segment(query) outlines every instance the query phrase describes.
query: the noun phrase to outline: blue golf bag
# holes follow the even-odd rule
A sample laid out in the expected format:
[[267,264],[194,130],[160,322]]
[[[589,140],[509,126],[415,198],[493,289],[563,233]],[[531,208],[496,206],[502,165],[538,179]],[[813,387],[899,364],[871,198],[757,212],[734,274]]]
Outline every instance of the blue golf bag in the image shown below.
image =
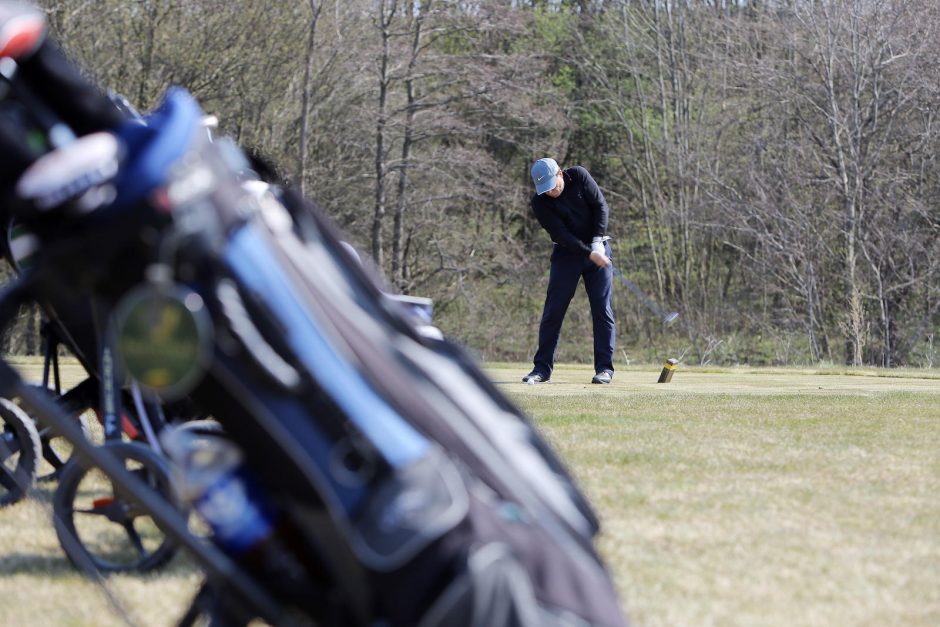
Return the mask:
[[0,297],[0,322],[8,323],[18,303],[54,294],[91,297],[108,315],[102,341],[113,353],[118,385],[132,381],[161,403],[186,398],[221,425],[224,434],[196,436],[170,427],[163,441],[180,496],[204,518],[212,532],[208,540],[192,535],[180,514],[142,486],[106,448],[84,443],[54,405],[29,390],[6,363],[0,363],[0,394],[22,394],[44,419],[74,440],[78,454],[107,473],[121,490],[131,495],[207,572],[184,625],[205,614],[220,623],[245,624],[257,617],[274,624],[363,625],[624,625],[625,621],[609,574],[593,547],[598,519],[566,470],[529,421],[488,380],[460,347],[422,332],[412,315],[354,260],[323,212],[288,188],[251,189],[252,166],[233,142],[209,139],[200,125],[202,113],[190,94],[174,88],[144,124],[124,123],[83,134],[37,157],[16,180],[7,204],[39,240],[33,264]]

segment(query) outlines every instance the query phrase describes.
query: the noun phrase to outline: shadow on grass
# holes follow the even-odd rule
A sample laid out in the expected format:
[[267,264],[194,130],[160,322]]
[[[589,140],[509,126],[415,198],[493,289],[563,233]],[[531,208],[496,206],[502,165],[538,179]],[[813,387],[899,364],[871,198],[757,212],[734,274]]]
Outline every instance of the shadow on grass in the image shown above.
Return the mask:
[[55,480],[46,480],[34,483],[30,488],[28,497],[38,502],[44,507],[52,507],[55,491],[58,485]]
[[[75,568],[65,555],[52,555],[18,552],[13,552],[0,555],[0,576],[27,575],[36,575],[46,577],[53,577],[73,575],[82,576],[81,572]],[[122,575],[137,576],[143,578],[154,577],[186,577],[200,570],[195,563],[185,552],[178,552],[167,565],[154,571],[143,573],[121,573]]]
[[22,574],[31,575],[54,576],[69,575],[77,572],[64,555],[45,555],[16,552],[0,555],[0,574],[7,576]]
[[517,384],[521,385],[525,385],[525,383],[521,381],[521,377],[527,373],[523,373],[517,377],[513,376],[512,378],[495,378],[491,377],[491,382],[497,385],[513,385]]

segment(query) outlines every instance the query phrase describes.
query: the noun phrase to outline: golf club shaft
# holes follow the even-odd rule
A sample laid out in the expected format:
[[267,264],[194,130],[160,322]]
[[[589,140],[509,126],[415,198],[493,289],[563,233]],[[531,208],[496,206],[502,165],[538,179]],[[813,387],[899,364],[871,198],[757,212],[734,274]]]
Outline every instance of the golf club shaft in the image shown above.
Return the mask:
[[649,310],[661,320],[665,322],[668,322],[673,313],[667,313],[656,303],[651,299],[634,283],[625,277],[619,269],[611,264],[614,275],[617,276],[621,283],[630,290],[633,294],[637,296],[646,307]]

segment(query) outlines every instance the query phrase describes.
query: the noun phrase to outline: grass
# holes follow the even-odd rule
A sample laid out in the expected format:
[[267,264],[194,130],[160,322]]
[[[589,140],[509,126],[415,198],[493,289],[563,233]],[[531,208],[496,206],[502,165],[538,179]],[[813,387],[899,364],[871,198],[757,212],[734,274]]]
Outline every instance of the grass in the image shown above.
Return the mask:
[[656,384],[658,367],[618,372],[610,387],[591,386],[589,368],[565,367],[543,386],[514,384],[527,368],[497,364],[488,371],[533,417],[568,462],[602,515],[604,532],[600,541],[632,619],[640,625],[796,625],[940,624],[940,441],[940,384],[934,372],[877,373],[678,368],[670,384]]
[[[0,625],[19,626],[117,626],[126,624],[97,583],[83,578],[64,556],[52,525],[52,502],[56,483],[37,483],[28,500],[0,510],[0,596],[8,601],[0,605]],[[201,580],[200,573],[186,554],[178,554],[167,566],[157,572],[145,575],[129,574],[112,575],[107,578],[107,587],[133,623],[139,625],[175,625],[187,607]],[[126,539],[122,536],[120,542],[109,542],[114,526],[96,527],[97,518],[79,518],[78,531],[84,541],[95,547],[100,555],[108,555],[110,551],[126,550]],[[104,480],[95,480],[100,472],[92,469],[81,483],[77,505],[86,505],[89,500],[99,496]],[[10,360],[28,381],[41,381],[43,363],[35,358],[15,358]],[[67,388],[78,383],[85,373],[73,360],[63,360],[62,374],[63,386]],[[92,417],[87,416],[91,437],[99,442],[103,437],[100,427]],[[138,531],[149,546],[147,519],[137,519]],[[56,439],[54,444],[66,455],[70,447]],[[44,462],[39,474],[51,473],[52,467]]]
[[[525,386],[518,379],[529,369],[523,364],[486,364],[486,371],[500,388],[524,408],[565,459],[598,510],[604,527],[598,544],[613,573],[631,620],[638,625],[938,625],[940,616],[940,372],[913,370],[694,368],[681,365],[670,384],[656,384],[660,366],[621,368],[610,386],[590,385],[591,369],[580,366],[561,366],[548,384]],[[51,487],[41,487],[31,500],[0,511],[0,591],[8,601],[0,606],[0,625],[98,625],[121,624],[97,586],[78,577],[62,555],[48,519]],[[140,625],[171,625],[179,618],[200,578],[184,555],[154,575],[110,577],[108,584]],[[40,376],[35,362],[19,364],[28,378]]]

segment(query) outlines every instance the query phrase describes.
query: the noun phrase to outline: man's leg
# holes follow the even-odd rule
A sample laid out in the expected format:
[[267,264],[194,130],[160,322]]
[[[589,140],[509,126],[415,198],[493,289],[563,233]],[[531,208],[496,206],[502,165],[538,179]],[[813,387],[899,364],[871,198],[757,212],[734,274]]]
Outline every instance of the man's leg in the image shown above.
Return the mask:
[[[594,360],[595,372],[599,373],[605,371],[614,372],[613,357],[615,342],[615,326],[611,302],[613,269],[611,265],[601,269],[593,264],[584,273],[585,287],[591,308],[593,325],[594,349]],[[606,253],[609,257],[611,253],[609,246],[605,245],[607,249]]]
[[539,346],[534,358],[534,372],[541,373],[546,380],[551,375],[563,320],[580,278],[581,257],[561,251],[556,248],[552,256],[549,281],[539,331]]

